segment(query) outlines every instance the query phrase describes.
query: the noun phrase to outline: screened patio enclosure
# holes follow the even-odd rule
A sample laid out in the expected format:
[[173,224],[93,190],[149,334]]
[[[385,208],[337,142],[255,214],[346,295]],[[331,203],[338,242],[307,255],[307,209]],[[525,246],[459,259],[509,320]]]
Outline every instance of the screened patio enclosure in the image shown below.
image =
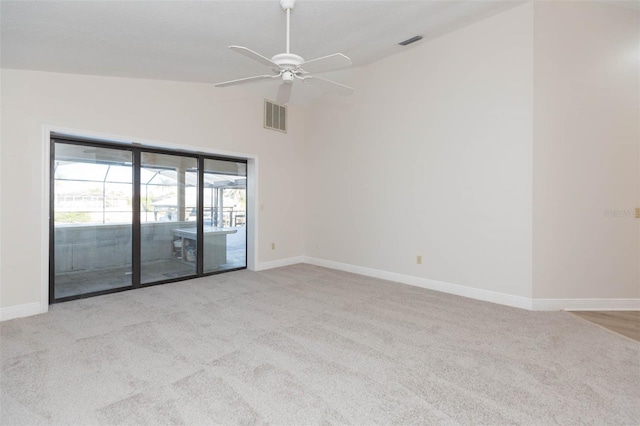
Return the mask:
[[[56,159],[54,170],[55,179],[58,190],[55,202],[56,212],[56,223],[76,224],[86,222],[116,223],[128,220],[132,212],[129,199],[122,196],[122,185],[131,185],[132,181],[131,165],[99,164],[76,161],[60,161]],[[197,168],[183,170],[153,167],[143,167],[140,174],[142,203],[141,208],[141,222],[149,222],[193,219],[197,206]],[[204,174],[204,216],[209,225],[218,226],[218,224],[230,226],[242,223],[246,214],[244,192],[246,188],[246,178],[211,171]]]
[[125,288],[165,282],[246,267],[246,162],[187,153],[177,153],[149,148],[116,146],[54,139],[52,143],[51,207],[52,211],[51,274],[51,302],[60,301],[90,294],[100,294]]

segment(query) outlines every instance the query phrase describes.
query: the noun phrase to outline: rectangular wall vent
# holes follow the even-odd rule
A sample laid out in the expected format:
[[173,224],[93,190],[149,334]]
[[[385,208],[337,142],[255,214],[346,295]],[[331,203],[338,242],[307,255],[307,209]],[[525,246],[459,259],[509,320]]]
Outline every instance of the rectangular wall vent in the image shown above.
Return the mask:
[[286,106],[279,105],[265,99],[264,124],[265,128],[283,132],[287,132],[286,122],[286,118],[287,112]]

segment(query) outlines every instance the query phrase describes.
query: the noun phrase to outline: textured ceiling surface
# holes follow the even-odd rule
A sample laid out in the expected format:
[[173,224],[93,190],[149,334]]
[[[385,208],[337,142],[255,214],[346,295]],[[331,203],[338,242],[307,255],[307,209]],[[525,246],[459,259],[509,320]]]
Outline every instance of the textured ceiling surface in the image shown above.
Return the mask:
[[[277,0],[242,1],[13,1],[1,0],[0,5],[1,67],[73,73],[213,83],[263,73],[265,68],[227,49],[230,44],[246,46],[268,57],[285,50],[285,29],[286,17]],[[520,3],[516,0],[498,1],[383,1],[325,1],[299,0],[292,13],[291,34],[291,50],[308,60],[337,52],[347,54],[358,67],[410,48],[396,44],[419,33],[428,39],[453,30]]]

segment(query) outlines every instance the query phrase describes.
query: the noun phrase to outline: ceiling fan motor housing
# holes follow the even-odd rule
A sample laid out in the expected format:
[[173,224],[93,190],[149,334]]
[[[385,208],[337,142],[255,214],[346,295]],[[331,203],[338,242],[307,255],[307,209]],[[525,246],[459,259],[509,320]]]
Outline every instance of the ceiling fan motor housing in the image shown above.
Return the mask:
[[294,69],[298,68],[301,64],[305,62],[301,56],[295,54],[289,53],[280,53],[282,54],[277,54],[271,58],[271,61],[278,65],[281,69]]

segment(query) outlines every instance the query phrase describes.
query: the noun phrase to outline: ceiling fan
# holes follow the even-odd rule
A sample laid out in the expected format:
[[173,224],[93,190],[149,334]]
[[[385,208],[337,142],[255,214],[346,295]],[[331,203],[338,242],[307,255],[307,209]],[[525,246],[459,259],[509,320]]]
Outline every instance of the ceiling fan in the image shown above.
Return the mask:
[[315,76],[315,74],[350,66],[352,61],[341,52],[307,61],[300,56],[290,52],[290,16],[296,0],[280,0],[280,5],[286,13],[286,53],[280,53],[275,55],[270,59],[255,52],[245,47],[232,45],[230,49],[272,69],[273,74],[261,75],[228,81],[215,84],[215,87],[224,87],[258,81],[272,79],[282,80],[277,95],[276,102],[280,104],[286,104],[290,99],[293,84],[296,79],[334,93],[344,95],[353,94],[354,88],[329,80]]

